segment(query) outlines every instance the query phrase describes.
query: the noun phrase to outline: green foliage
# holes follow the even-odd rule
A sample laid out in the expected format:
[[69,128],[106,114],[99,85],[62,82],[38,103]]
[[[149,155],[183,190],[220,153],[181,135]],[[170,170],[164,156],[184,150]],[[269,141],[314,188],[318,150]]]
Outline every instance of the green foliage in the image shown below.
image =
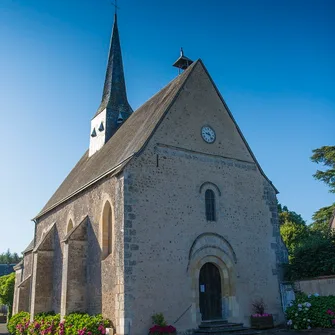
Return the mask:
[[286,316],[288,321],[288,325],[294,329],[310,329],[307,327],[315,328],[320,327],[324,328],[328,328],[332,327],[332,319],[327,312],[329,310],[335,310],[335,296],[324,296],[312,295],[308,296],[304,294],[297,294],[296,299],[286,311]]
[[314,222],[312,224],[309,228],[313,231],[319,231],[324,235],[325,235],[329,234],[330,230],[329,223],[335,209],[335,203],[334,203],[330,206],[324,207],[315,212],[312,218]]
[[99,335],[104,333],[104,329],[111,326],[110,320],[104,319],[100,314],[95,316],[91,316],[87,314],[79,313],[71,313],[65,317],[65,335],[78,335],[78,331],[82,331],[82,335],[86,334],[91,335]]
[[331,275],[335,274],[335,235],[332,234],[325,236],[318,232],[315,232],[310,234],[308,238],[306,238],[302,244],[296,247],[290,257],[290,263],[286,267],[286,279],[294,281],[295,280],[310,278],[325,275]]
[[331,193],[335,193],[335,146],[323,146],[320,148],[314,149],[311,158],[312,161],[318,164],[323,164],[324,166],[329,168],[324,171],[318,170],[316,172],[313,176],[316,179],[322,181],[328,185]]
[[280,228],[280,233],[283,240],[288,250],[290,256],[291,255],[292,255],[296,248],[303,244],[304,240],[308,237],[309,234],[307,226],[295,223],[295,222],[288,221],[281,225]]
[[167,324],[165,320],[164,315],[161,313],[156,313],[158,314],[154,314],[152,317],[153,324],[163,327],[167,326]]
[[281,236],[287,248],[290,255],[294,252],[295,248],[301,244],[306,237],[307,239],[309,232],[305,222],[300,215],[293,211],[291,211],[285,206],[278,204],[278,213],[279,217],[280,229]]
[[293,211],[290,211],[287,206],[282,206],[282,205],[278,203],[278,209],[279,221],[280,225],[281,225],[287,222],[293,222],[297,224],[303,225],[307,225],[306,224],[305,220],[301,217],[301,215]]
[[25,323],[29,322],[29,317],[30,317],[28,312],[21,312],[12,316],[7,325],[7,326],[9,333],[13,335],[16,334],[17,329],[16,328],[17,325],[20,324],[27,324]]
[[111,326],[111,322],[107,319],[105,319],[100,315],[91,316],[84,313],[73,313],[66,316],[61,322],[60,315],[52,312],[37,314],[32,322],[29,321],[29,313],[22,312],[13,316],[8,325],[8,329],[12,335],[106,335],[106,328]]
[[15,277],[15,273],[11,273],[11,274],[5,276],[1,276],[0,279],[0,303],[8,306],[8,318],[10,318],[12,310],[12,307],[14,295]]
[[9,248],[6,253],[1,253],[0,256],[0,264],[15,264],[19,263],[22,259],[22,257],[19,257],[17,253],[11,253]]

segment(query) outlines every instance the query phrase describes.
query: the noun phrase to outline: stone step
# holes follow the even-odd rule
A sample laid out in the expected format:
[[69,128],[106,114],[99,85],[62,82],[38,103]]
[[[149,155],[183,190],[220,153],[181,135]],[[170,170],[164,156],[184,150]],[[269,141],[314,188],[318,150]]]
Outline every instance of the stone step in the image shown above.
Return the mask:
[[243,328],[243,324],[233,324],[232,326],[218,327],[210,329],[198,329],[193,332],[196,334],[200,334],[198,335],[204,334],[202,335],[209,334],[213,334],[217,335],[222,334],[226,334],[230,332],[235,332],[233,333],[240,331],[248,331],[251,329],[244,327]]
[[243,323],[228,323],[229,322],[225,323],[209,324],[204,325],[202,324],[199,325],[199,330],[203,331],[212,330],[218,330],[222,328],[226,328],[228,327],[230,328],[235,327],[239,327],[243,326]]
[[228,321],[223,319],[215,319],[211,320],[203,320],[201,324],[211,324],[224,323],[228,323]]
[[[231,326],[236,325],[236,323],[222,322],[223,323],[209,324],[205,324],[201,323],[199,326],[200,329],[206,329],[220,327]],[[239,324],[237,325],[243,325],[241,324],[243,323]]]
[[[214,334],[217,335],[252,335],[261,334],[261,332],[247,328],[243,328],[242,330],[240,329],[236,329],[232,331],[228,332],[223,332],[219,331],[214,333]],[[212,335],[213,333],[210,333]],[[203,334],[205,333],[200,333]]]

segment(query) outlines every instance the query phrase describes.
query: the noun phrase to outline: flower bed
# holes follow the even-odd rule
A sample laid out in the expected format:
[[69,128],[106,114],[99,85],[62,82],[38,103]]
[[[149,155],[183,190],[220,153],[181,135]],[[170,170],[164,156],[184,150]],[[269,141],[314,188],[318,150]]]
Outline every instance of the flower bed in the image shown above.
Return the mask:
[[310,295],[300,293],[296,295],[296,300],[286,309],[287,325],[291,328],[297,330],[305,329],[320,328],[330,328],[334,326],[335,322],[335,314],[332,314],[335,309],[335,296],[319,296],[318,294]]
[[8,330],[13,335],[106,335],[106,327],[110,327],[110,321],[102,317],[101,315],[91,316],[87,314],[75,313],[67,315],[61,322],[59,314],[49,313],[42,313],[35,316],[34,320],[31,323],[29,314],[25,312],[21,312],[12,317],[8,324]]

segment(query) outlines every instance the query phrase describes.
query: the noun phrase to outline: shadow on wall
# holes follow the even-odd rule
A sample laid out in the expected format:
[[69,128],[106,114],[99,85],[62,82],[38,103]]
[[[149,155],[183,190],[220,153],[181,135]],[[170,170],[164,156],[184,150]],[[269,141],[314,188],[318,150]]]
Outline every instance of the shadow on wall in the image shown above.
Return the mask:
[[93,225],[91,223],[90,219],[88,219],[87,226],[88,249],[87,254],[87,290],[88,304],[87,309],[89,314],[97,314],[102,312],[102,293],[101,270],[101,250],[99,242],[97,238],[98,232],[95,233]]
[[53,311],[56,313],[60,313],[61,304],[62,284],[63,254],[62,249],[61,247],[55,248],[54,246],[61,246],[61,243],[59,234],[58,229],[55,229],[53,244],[54,255],[53,264],[53,303],[52,301]]

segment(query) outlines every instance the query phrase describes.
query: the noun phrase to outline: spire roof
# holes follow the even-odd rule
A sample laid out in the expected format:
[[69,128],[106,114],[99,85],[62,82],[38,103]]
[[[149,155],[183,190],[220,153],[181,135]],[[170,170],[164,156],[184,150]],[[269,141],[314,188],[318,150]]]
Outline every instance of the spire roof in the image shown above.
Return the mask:
[[127,98],[126,89],[123,66],[121,48],[118,27],[117,19],[117,15],[115,12],[114,17],[114,21],[111,39],[108,59],[105,79],[102,98],[101,103],[95,115],[96,116],[106,108],[110,108],[114,111],[121,112],[125,119],[133,112],[128,102]]

